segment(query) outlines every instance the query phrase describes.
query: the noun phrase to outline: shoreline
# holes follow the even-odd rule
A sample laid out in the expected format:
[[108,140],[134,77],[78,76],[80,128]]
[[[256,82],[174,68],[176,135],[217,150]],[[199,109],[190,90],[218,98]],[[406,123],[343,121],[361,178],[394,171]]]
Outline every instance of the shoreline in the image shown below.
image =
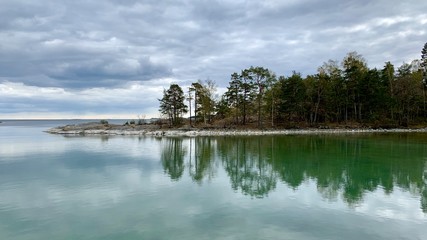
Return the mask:
[[83,136],[87,135],[91,136],[96,135],[121,136],[153,136],[157,137],[180,136],[194,137],[199,136],[252,136],[275,135],[299,135],[322,134],[346,134],[369,133],[427,133],[427,128],[407,129],[398,128],[392,129],[345,129],[341,128],[333,129],[318,129],[314,128],[304,129],[291,129],[269,130],[245,129],[246,130],[236,129],[210,129],[212,130],[194,128],[184,129],[160,129],[152,126],[134,127],[114,125],[90,124],[84,124],[80,125],[70,125],[51,128],[45,131],[46,133],[62,135],[79,135]]

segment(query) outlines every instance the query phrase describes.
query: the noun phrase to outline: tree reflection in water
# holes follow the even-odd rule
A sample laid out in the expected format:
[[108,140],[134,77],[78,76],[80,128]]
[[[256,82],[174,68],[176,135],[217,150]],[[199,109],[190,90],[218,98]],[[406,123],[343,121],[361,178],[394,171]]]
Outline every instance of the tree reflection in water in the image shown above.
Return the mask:
[[209,179],[213,178],[215,174],[215,166],[213,166],[215,159],[215,143],[214,139],[205,137],[201,137],[197,138],[190,138],[189,140],[190,150],[188,167],[189,165],[189,172],[191,177],[194,182],[201,183],[206,176]]
[[162,140],[162,151],[161,160],[163,168],[165,173],[169,175],[172,180],[178,180],[182,177],[184,170],[184,158],[187,152],[187,147],[183,145],[182,139],[178,138],[166,138]]
[[225,138],[221,141],[218,141],[218,146],[219,152],[223,165],[231,180],[232,188],[236,190],[240,189],[245,194],[256,197],[262,197],[267,196],[269,192],[275,189],[277,180],[277,176],[273,169],[271,152],[265,144],[266,139],[256,138],[243,138],[229,139]]
[[192,180],[200,184],[215,177],[219,167],[223,167],[230,179],[232,189],[253,197],[260,198],[268,196],[269,192],[274,191],[278,181],[285,183],[292,189],[296,189],[305,181],[312,180],[316,182],[318,191],[324,198],[333,201],[340,197],[351,206],[361,203],[365,194],[381,188],[385,194],[390,194],[397,187],[410,192],[421,197],[421,208],[427,213],[427,171],[426,166],[427,148],[425,135],[408,134],[385,135],[381,134],[371,134],[367,135],[345,135],[327,136],[323,135],[297,136],[225,137],[166,138],[162,140],[163,151],[161,159],[165,173],[169,175],[172,180],[179,180],[186,168]]

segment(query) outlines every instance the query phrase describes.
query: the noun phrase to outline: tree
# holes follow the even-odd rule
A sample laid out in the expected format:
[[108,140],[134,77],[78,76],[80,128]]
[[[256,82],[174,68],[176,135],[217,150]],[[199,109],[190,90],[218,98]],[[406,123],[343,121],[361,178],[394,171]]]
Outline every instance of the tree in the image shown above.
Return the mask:
[[252,108],[250,107],[253,101],[255,96],[254,92],[255,86],[253,82],[253,77],[249,69],[244,69],[246,70],[242,70],[240,77],[240,92],[239,103],[242,107],[242,123],[244,126],[247,122],[248,111]]
[[427,42],[426,42],[423,49],[422,48],[421,54],[422,52],[421,59],[421,63],[422,61],[421,65],[423,69],[423,81],[424,85],[427,85]]
[[235,124],[238,124],[239,116],[239,107],[238,109],[239,101],[239,94],[241,82],[240,77],[240,75],[235,72],[236,73],[231,74],[231,80],[229,83],[229,88],[228,86],[227,91],[225,94],[225,98],[228,104],[228,108],[232,111],[234,112]]
[[265,106],[265,111],[270,113],[271,127],[274,127],[274,121],[278,114],[277,115],[277,110],[276,110],[280,93],[280,83],[278,83],[275,73],[271,73],[267,81],[265,93],[265,101],[266,105]]
[[228,104],[227,98],[224,94],[216,103],[215,108],[216,114],[216,118],[219,119],[224,119],[228,116],[229,116],[231,109],[229,105]]
[[381,80],[381,72],[375,68],[369,70],[364,78],[360,88],[361,92],[361,104],[366,107],[362,109],[362,114],[365,120],[379,120],[381,116],[387,115],[387,111],[385,111],[388,107],[387,103],[388,97],[387,99],[388,92],[386,87]]
[[306,105],[309,110],[310,114],[309,115],[309,122],[311,125],[317,123],[318,121],[318,115],[321,101],[323,101],[323,96],[324,89],[321,83],[322,79],[326,79],[328,77],[324,74],[318,73],[320,74],[313,75],[309,75],[305,78],[304,82],[305,84],[307,97],[306,101],[307,101]]
[[361,55],[356,52],[351,52],[343,59],[344,75],[348,91],[349,101],[353,105],[354,117],[355,120],[362,120],[362,113],[363,103],[361,100],[361,96],[362,92],[361,91],[362,83],[368,71],[367,65],[365,59]]
[[422,53],[421,58],[421,66],[423,74],[423,89],[424,109],[424,117],[426,117],[427,115],[426,102],[426,98],[427,80],[427,42],[426,42],[421,52]]
[[239,115],[241,118],[241,122],[244,126],[246,123],[249,110],[254,98],[254,90],[255,86],[252,81],[253,77],[250,72],[248,68],[244,70],[242,70],[241,74],[235,73],[232,74],[228,89],[225,95],[227,99],[230,106],[234,112],[235,120],[236,123],[239,123]]
[[210,79],[206,79],[208,80],[205,80],[205,88],[206,92],[205,93],[205,97],[206,101],[204,103],[204,109],[207,114],[209,122],[213,121],[212,120],[212,116],[216,115],[215,114],[215,108],[217,100],[218,97],[216,93],[217,91],[217,86],[215,81]]
[[413,67],[411,64],[405,63],[398,68],[398,72],[396,81],[394,89],[394,95],[396,98],[398,119],[400,125],[408,126],[409,122],[414,118],[419,109],[420,104],[422,101],[422,76],[420,71],[412,71]]
[[335,72],[334,65],[332,65],[336,63],[330,60],[328,63],[324,63],[321,67],[318,68],[318,74],[311,76],[307,76],[305,80],[305,84],[307,89],[307,99],[311,101],[307,103],[310,109],[310,115],[309,120],[310,124],[314,124],[320,121],[320,119],[325,120],[327,119],[327,106],[329,106],[332,113],[336,109],[331,107],[333,106],[332,101],[328,102],[331,98],[330,98],[332,91],[332,79],[337,77],[333,74],[340,74]]
[[306,90],[301,74],[294,71],[292,76],[288,78],[281,76],[279,78],[279,82],[281,82],[281,100],[279,108],[280,112],[286,116],[289,121],[300,121],[304,111],[303,107],[306,96]]
[[383,85],[387,86],[388,90],[388,99],[386,99],[390,110],[390,116],[393,121],[394,117],[395,99],[394,95],[395,75],[395,70],[394,65],[389,62],[386,62],[384,67],[381,72],[381,78],[383,82]]
[[198,82],[192,83],[191,88],[190,86],[190,91],[194,91],[194,110],[195,122],[197,122],[197,121],[200,116],[199,112],[199,108],[201,104],[201,96],[203,91],[202,89],[203,87],[199,80]]
[[261,114],[261,104],[264,96],[265,90],[268,86],[268,85],[271,81],[271,78],[273,74],[266,68],[260,67],[250,67],[247,71],[250,80],[252,80],[254,87],[257,103],[257,115],[258,127],[261,127],[262,123]]
[[346,91],[346,87],[342,72],[337,61],[331,60],[327,60],[329,61],[324,63],[318,70],[320,76],[321,75],[324,80],[328,80],[327,90],[324,94],[324,99],[327,104],[325,104],[326,111],[328,116],[334,121],[339,122],[343,120],[346,106],[347,96]]
[[192,84],[191,90],[195,91],[195,116],[203,119],[204,123],[211,122],[213,116],[215,111],[215,102],[214,98],[216,90],[216,83],[212,80],[208,79],[203,82],[199,79],[198,82]]
[[187,107],[184,103],[185,97],[183,91],[179,85],[175,84],[171,84],[169,90],[164,90],[162,99],[159,99],[160,103],[160,107],[159,111],[163,114],[167,116],[169,120],[170,126],[175,126],[180,124],[182,119],[181,118],[184,113],[187,113]]
[[192,100],[194,99],[192,95],[192,91],[195,91],[190,87],[188,91],[188,94],[186,100],[190,101],[189,102],[189,114],[190,114],[189,118],[190,126],[192,126],[192,109],[191,111]]

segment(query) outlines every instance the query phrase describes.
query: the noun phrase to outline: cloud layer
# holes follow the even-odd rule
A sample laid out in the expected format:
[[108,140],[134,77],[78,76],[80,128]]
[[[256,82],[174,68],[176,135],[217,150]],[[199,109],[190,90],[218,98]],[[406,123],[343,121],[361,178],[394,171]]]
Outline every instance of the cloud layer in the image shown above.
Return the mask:
[[[255,1],[208,0],[192,1],[187,0],[143,1],[130,0],[122,1],[67,1],[63,0],[47,1],[2,0],[0,11],[0,118],[17,116],[27,111],[61,115],[65,111],[79,118],[84,111],[96,114],[114,114],[119,111],[135,111],[126,103],[141,101],[141,99],[130,100],[131,92],[144,96],[139,112],[155,115],[162,87],[167,87],[170,82],[177,82],[185,85],[197,80],[209,78],[215,80],[221,88],[226,86],[231,73],[253,65],[267,67],[281,75],[288,75],[293,70],[306,74],[314,73],[318,66],[329,59],[340,60],[350,51],[357,51],[367,59],[370,67],[382,67],[386,60],[398,65],[419,58],[421,49],[427,39],[427,13],[427,2],[415,0],[401,1],[350,1],[328,0],[281,1],[277,0]],[[49,92],[49,97],[36,97],[24,91]],[[107,101],[104,109],[100,109],[98,98],[110,98],[112,94],[114,99]]]

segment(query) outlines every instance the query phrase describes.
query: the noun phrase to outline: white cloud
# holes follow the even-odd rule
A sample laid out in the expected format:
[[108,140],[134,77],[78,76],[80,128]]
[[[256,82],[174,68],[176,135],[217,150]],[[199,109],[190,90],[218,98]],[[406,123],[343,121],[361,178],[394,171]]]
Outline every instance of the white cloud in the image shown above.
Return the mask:
[[[157,99],[162,97],[163,87],[155,84],[142,84],[138,82],[131,83],[124,87],[118,88],[107,88],[101,87],[76,90],[52,87],[42,87],[30,86],[20,83],[4,82],[0,84],[0,102],[9,106],[9,111],[0,115],[4,118],[18,118],[31,116],[31,118],[59,118],[62,116],[66,118],[96,118],[100,116],[108,118],[135,118],[139,114],[144,114],[148,117],[158,117],[158,103]],[[159,79],[160,82],[165,83],[170,82],[170,80],[164,79]],[[38,112],[34,107],[41,108]],[[24,105],[21,104],[25,104],[25,111],[22,111]],[[50,106],[44,110],[43,106]],[[1,110],[2,104],[0,105]]]

